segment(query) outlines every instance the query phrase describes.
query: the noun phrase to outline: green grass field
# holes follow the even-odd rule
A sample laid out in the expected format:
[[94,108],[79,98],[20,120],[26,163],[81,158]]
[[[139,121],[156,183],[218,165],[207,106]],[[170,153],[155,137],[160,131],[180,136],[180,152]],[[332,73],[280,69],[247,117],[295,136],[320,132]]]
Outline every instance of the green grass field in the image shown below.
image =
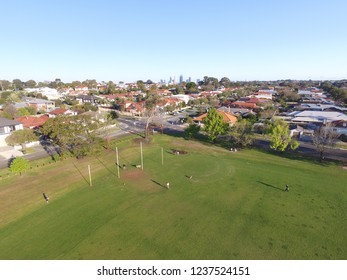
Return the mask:
[[[140,164],[140,148],[138,143],[123,141],[118,144],[121,166],[124,162],[128,169],[120,171],[121,178],[117,179],[116,156],[114,151],[109,151],[98,158],[77,160],[67,160],[32,170],[21,176],[15,176],[0,180],[0,259],[247,259],[347,259],[347,253],[347,202],[347,170],[336,164],[322,166],[314,162],[288,159],[254,150],[247,150],[235,153],[217,147],[173,137],[156,135],[150,144],[143,144],[144,160],[144,172],[134,166]],[[176,156],[171,153],[171,149],[186,150],[188,154]],[[93,186],[89,187],[88,164],[91,165]],[[50,202],[46,205],[41,192],[46,192],[50,197]],[[161,162],[161,147],[164,147],[164,166]],[[291,187],[288,193],[283,191],[286,183]],[[170,182],[170,189],[165,189],[166,182]]]

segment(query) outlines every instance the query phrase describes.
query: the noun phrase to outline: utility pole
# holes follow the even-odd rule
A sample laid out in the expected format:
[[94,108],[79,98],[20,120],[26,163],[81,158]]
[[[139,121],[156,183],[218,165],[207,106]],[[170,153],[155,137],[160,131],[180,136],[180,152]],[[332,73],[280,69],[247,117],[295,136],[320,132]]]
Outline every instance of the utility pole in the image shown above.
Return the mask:
[[89,175],[90,186],[92,186],[92,182],[91,173],[90,165],[88,165],[88,169]]
[[118,149],[116,146],[116,160],[117,170],[118,178],[120,178],[119,163],[118,153]]
[[143,172],[143,153],[142,146],[142,142],[140,142],[141,157],[141,166]]

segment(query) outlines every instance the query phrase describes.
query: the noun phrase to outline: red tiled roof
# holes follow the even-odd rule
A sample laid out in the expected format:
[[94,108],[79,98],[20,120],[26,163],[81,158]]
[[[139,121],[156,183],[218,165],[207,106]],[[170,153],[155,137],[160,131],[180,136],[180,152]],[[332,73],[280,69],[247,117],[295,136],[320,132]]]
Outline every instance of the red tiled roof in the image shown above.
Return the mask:
[[55,115],[60,115],[65,113],[67,110],[67,109],[62,108],[58,108],[54,110],[49,113]]
[[232,103],[231,102],[231,106],[237,107],[240,108],[247,108],[251,109],[258,108],[258,106],[254,103],[249,103],[237,101],[236,101]]
[[33,116],[24,116],[16,118],[15,120],[22,123],[25,128],[37,128],[43,125],[49,118],[47,115],[43,115],[39,117]]
[[[237,121],[237,117],[229,113],[219,110],[217,110],[218,114],[222,115],[224,121],[228,123],[236,123]],[[207,113],[205,113],[193,119],[194,120],[201,122],[202,122],[205,117],[206,119]]]
[[244,102],[251,103],[258,103],[261,101],[257,98],[250,98]]

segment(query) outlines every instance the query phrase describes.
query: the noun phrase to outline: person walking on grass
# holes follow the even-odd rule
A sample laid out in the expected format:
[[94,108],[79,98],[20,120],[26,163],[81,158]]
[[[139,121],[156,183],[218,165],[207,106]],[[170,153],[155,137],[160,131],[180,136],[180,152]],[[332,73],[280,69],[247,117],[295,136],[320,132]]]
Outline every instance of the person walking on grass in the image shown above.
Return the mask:
[[44,193],[43,192],[43,196],[47,204],[49,201],[49,197]]
[[286,183],[285,190],[283,191],[288,192],[289,192],[289,187]]
[[166,184],[166,188],[169,189],[170,187],[170,183],[168,181]]

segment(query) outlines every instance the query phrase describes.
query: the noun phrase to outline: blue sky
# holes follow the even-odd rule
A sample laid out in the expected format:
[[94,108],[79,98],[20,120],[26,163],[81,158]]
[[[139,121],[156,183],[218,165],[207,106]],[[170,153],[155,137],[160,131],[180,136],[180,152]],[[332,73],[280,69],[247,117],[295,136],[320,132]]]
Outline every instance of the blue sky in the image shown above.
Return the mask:
[[345,15],[347,4],[345,0],[316,1],[304,0],[271,1],[239,0],[190,1],[128,0],[124,1],[92,0],[77,1],[53,0],[48,1],[0,0],[1,11],[0,22],[1,29],[0,50],[0,79],[11,79],[18,78],[24,81],[31,79],[39,81],[60,78],[65,81],[92,79],[119,82],[151,79],[155,81],[181,75],[186,79],[191,76],[193,80],[207,76],[212,76],[220,79],[225,76],[233,80],[321,79],[340,79],[347,78],[347,19]]

